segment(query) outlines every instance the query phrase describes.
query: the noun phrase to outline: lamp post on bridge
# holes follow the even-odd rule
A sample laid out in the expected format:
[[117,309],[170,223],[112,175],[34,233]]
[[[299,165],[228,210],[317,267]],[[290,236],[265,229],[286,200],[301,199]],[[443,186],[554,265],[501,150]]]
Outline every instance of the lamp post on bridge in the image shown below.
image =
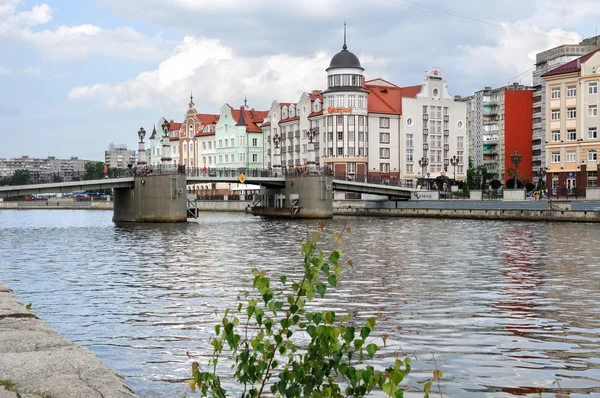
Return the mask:
[[515,150],[510,156],[511,161],[514,165],[515,167],[514,180],[514,190],[518,189],[518,167],[522,159],[522,155],[517,151]]
[[141,127],[137,134],[138,134],[139,139],[138,158],[137,164],[140,165],[144,165],[147,163],[146,158],[146,152],[145,147],[144,140],[146,133],[145,128]]
[[279,134],[276,133],[273,137],[272,139],[274,144],[275,144],[275,148],[273,150],[273,164],[274,176],[278,176],[282,166],[281,165],[281,151],[278,151],[280,142],[282,138]]
[[453,157],[449,159],[450,164],[453,166],[453,185],[457,184],[456,183],[456,167],[458,164],[458,159],[456,155],[453,155]]
[[164,120],[162,127],[163,131],[162,144],[162,155],[161,160],[162,166],[169,166],[172,160],[171,155],[170,147],[169,138],[170,123],[168,121]]
[[316,167],[316,161],[315,144],[313,141],[318,135],[318,130],[311,128],[306,133],[309,140],[308,147],[309,156],[308,167],[308,175],[314,174]]
[[425,177],[425,169],[427,168],[429,161],[427,157],[423,156],[418,162],[419,166],[421,167],[422,171],[421,176],[422,174],[423,180]]

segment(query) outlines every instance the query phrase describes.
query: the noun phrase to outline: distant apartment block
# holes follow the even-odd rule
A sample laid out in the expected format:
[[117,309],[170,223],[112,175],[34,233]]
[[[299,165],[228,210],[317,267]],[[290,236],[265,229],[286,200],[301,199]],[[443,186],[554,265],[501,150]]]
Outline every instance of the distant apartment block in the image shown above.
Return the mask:
[[109,146],[108,150],[105,151],[105,163],[108,167],[113,168],[117,168],[122,169],[126,168],[130,164],[135,165],[137,158],[137,151],[133,150],[128,150],[126,145],[115,145],[111,143]]
[[61,159],[51,156],[45,159],[26,156],[17,158],[0,158],[0,178],[12,176],[16,170],[26,170],[32,173],[59,173],[67,178],[77,173],[84,172],[86,161],[73,156],[69,159]]

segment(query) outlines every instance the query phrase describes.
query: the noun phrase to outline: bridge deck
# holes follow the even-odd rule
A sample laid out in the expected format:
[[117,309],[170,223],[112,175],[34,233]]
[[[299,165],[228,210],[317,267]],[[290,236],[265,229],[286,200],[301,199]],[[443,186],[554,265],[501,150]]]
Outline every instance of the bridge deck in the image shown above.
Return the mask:
[[333,189],[343,191],[361,193],[380,195],[385,195],[405,197],[410,198],[411,194],[416,191],[416,189],[394,186],[359,182],[353,181],[333,180]]
[[[220,176],[187,176],[187,184],[192,185],[192,184],[215,183],[240,183],[237,176],[226,177]],[[247,184],[260,185],[268,187],[281,187],[285,186],[285,176],[275,177],[256,177],[248,175],[243,183]]]
[[117,188],[132,188],[134,184],[134,177],[125,177],[127,178],[104,179],[80,181],[68,181],[62,182],[24,185],[14,186],[0,186],[0,197],[19,196],[47,193],[68,193],[81,191],[99,190]]

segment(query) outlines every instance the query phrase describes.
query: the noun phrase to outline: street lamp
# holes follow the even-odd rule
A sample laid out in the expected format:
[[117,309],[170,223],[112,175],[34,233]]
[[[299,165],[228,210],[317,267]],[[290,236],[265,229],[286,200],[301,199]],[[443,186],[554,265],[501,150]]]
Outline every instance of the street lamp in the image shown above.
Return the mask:
[[314,128],[313,130],[312,128],[308,130],[306,134],[308,139],[310,143],[313,143],[313,139],[318,135],[318,133]]
[[418,162],[418,163],[422,170],[422,175],[424,179],[425,176],[425,169],[428,165],[429,161],[427,157],[423,156]]
[[146,134],[146,132],[144,128],[142,126],[138,132],[138,135],[140,140],[139,142],[140,144],[144,143],[144,138]]
[[427,174],[427,189],[430,190],[430,172],[425,173]]
[[511,161],[514,165],[515,166],[514,185],[514,189],[518,189],[518,178],[517,180],[518,172],[518,167],[522,159],[522,155],[515,150],[510,156]]
[[458,164],[458,159],[456,155],[454,155],[449,161],[452,166],[453,166],[454,172],[454,176],[453,181],[454,179],[454,184],[456,184],[456,167]]

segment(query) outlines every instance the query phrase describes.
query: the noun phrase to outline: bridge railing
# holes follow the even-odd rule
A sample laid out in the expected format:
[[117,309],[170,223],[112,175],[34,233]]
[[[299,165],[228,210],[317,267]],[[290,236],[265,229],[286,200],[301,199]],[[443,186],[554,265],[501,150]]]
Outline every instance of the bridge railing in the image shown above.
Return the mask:
[[79,181],[96,180],[106,178],[121,178],[131,176],[131,172],[126,169],[110,169],[106,175],[101,171],[81,171],[57,172],[18,170],[12,177],[0,178],[0,186],[33,185],[38,184],[57,183],[73,181]]

